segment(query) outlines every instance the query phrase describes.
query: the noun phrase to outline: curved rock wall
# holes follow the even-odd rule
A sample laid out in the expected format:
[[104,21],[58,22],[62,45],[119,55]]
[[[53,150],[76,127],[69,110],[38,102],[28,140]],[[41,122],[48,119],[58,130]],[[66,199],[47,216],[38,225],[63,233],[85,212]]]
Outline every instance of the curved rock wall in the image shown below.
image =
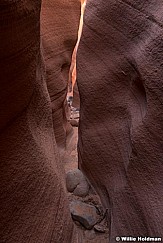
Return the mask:
[[[68,208],[68,204],[66,194],[64,188],[63,169],[59,160],[57,147],[54,134],[51,108],[51,104],[45,80],[45,74],[42,53],[40,53],[40,13],[41,1],[32,0],[28,1],[23,0],[19,1],[2,0],[0,3],[0,30],[1,34],[0,43],[0,80],[1,84],[0,95],[0,156],[1,160],[0,165],[0,242],[13,243],[19,243],[28,242],[35,243],[52,242],[57,243],[66,242],[77,242],[76,234],[74,234],[73,225]],[[55,75],[50,79],[54,82],[60,82],[56,73],[59,72],[59,77],[66,75],[64,67],[61,74],[61,68],[63,64],[68,65],[72,50],[75,43],[75,37],[77,33],[70,31],[67,39],[66,34],[62,36],[62,43],[58,53],[56,41],[56,47],[53,51],[57,52],[59,64],[55,61],[49,60],[51,66],[55,71]],[[61,107],[64,100],[64,92],[66,92],[66,84],[64,82],[58,86],[54,87],[55,92],[53,97],[56,102],[53,102],[54,107]],[[68,18],[67,10],[67,4],[62,14],[66,14],[64,21],[69,23],[73,20]],[[58,42],[57,35],[52,39],[51,47],[45,51],[52,53],[51,48],[54,47],[55,38]],[[52,21],[52,28],[59,28],[55,21]],[[57,91],[62,93],[62,99],[57,93]],[[47,67],[47,72],[50,76],[50,71]],[[77,21],[75,17],[73,24]],[[62,56],[64,52],[64,63]],[[62,86],[63,92],[59,90]],[[52,18],[52,13],[48,13]],[[58,101],[58,96],[62,101]]]
[[162,197],[163,189],[163,135],[163,111],[162,107],[163,67],[163,43],[162,39],[163,33],[162,23],[163,17],[163,6],[161,1],[137,1],[129,0],[121,1],[89,0],[85,11],[83,32],[79,46],[77,57],[78,83],[81,105],[79,133],[79,160],[80,166],[96,189],[101,197],[103,204],[108,210],[108,219],[110,230],[110,243],[115,242],[115,236],[148,236],[163,237],[163,201]]
[[72,53],[76,43],[80,16],[80,1],[78,0],[55,1],[51,0],[43,0],[42,6],[41,23],[42,44],[43,48],[44,57],[46,65],[46,79],[47,85],[51,100],[53,115],[53,123],[55,136],[57,144],[59,148],[65,148],[66,144],[66,136],[72,133],[72,128],[67,121],[66,114],[66,97],[68,89],[68,85],[69,71],[71,63]]

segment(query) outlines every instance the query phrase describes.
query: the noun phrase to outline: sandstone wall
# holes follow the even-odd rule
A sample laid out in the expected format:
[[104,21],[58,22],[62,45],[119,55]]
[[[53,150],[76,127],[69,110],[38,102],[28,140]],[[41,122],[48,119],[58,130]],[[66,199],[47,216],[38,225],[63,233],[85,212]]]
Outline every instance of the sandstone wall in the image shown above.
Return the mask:
[[80,1],[76,0],[56,1],[48,0],[44,0],[42,4],[41,23],[42,46],[43,48],[44,58],[46,65],[46,79],[48,90],[50,95],[53,115],[53,122],[55,137],[59,148],[66,148],[66,137],[72,133],[72,128],[67,121],[66,114],[66,97],[68,89],[69,69],[70,69],[72,54],[74,48],[77,40],[77,34],[79,25],[80,13]]
[[89,0],[85,11],[83,32],[79,46],[77,57],[78,85],[80,94],[81,106],[79,133],[79,162],[81,167],[101,197],[103,204],[108,210],[108,219],[110,230],[110,243],[115,242],[115,237],[120,235],[143,236],[163,236],[163,201],[162,197],[163,189],[163,148],[163,127],[162,90],[163,84],[162,80],[163,72],[163,48],[162,39],[163,33],[162,24],[162,1],[135,1],[129,0],[121,1]]
[[[37,1],[33,0],[29,1],[18,1],[2,0],[0,4],[0,80],[1,84],[0,95],[0,156],[1,160],[0,165],[0,242],[13,243],[19,243],[28,242],[35,243],[52,242],[57,243],[66,242],[77,242],[76,236],[68,207],[68,203],[64,187],[63,170],[58,154],[58,151],[53,128],[54,117],[58,124],[62,112],[62,108],[66,91],[66,77],[71,55],[77,34],[77,25],[76,18],[79,12],[77,3],[73,9],[73,1],[70,2],[70,8],[65,0],[62,9],[55,2],[56,6],[51,5],[50,1],[43,4],[44,13],[51,23],[42,22],[46,25],[45,29],[46,41],[43,35],[43,44],[48,43],[45,51],[45,58],[41,55],[44,54],[43,48],[40,50],[40,15],[41,1]],[[45,70],[47,73],[47,81],[52,100],[53,108],[53,120],[52,118],[51,103],[46,84],[46,75]],[[53,13],[47,9],[55,7]],[[71,25],[75,25],[75,29],[71,29]],[[54,109],[57,113],[56,118],[54,115]],[[61,22],[55,22],[56,17]],[[54,29],[59,32],[53,33]],[[57,58],[52,59],[56,54]]]

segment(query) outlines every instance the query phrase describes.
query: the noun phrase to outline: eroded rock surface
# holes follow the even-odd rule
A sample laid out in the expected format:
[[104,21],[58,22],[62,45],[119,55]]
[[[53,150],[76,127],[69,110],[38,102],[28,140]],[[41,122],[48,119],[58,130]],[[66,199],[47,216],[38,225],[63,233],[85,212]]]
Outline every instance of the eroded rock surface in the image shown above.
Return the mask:
[[54,132],[56,140],[58,147],[64,149],[66,146],[66,137],[72,134],[72,128],[70,124],[67,120],[67,102],[66,98],[68,89],[69,69],[70,69],[72,53],[76,43],[80,17],[80,10],[81,6],[80,1],[76,0],[71,1],[67,0],[62,1],[60,0],[42,0],[41,22],[41,26],[42,44],[45,63],[46,73],[46,79],[48,91],[50,95],[52,111]]
[[104,206],[108,209],[108,220],[111,228],[110,243],[115,242],[115,237],[121,235],[130,235],[135,236],[142,235],[163,236],[163,188],[162,184],[163,178],[163,168],[162,164],[163,154],[163,111],[162,107],[163,101],[162,90],[163,84],[163,54],[163,30],[162,26],[163,12],[162,1],[140,1],[128,0],[122,1],[88,0],[85,12],[83,31],[77,55],[78,85],[81,100],[79,130],[79,143],[78,148],[80,166],[87,176],[100,196]]
[[[46,71],[44,61],[48,61],[43,56],[43,48],[40,52],[40,19],[41,1],[37,0],[26,1],[24,0],[19,1],[1,0],[0,5],[0,80],[1,85],[0,94],[0,204],[0,242],[11,243],[21,243],[25,242],[36,243],[48,242],[59,243],[78,242],[69,210],[67,196],[64,187],[63,167],[58,154],[58,150],[54,134],[50,99],[47,89],[45,72],[47,72],[48,80],[52,81],[53,101],[53,107],[57,114],[53,115],[58,123],[63,123],[59,120],[62,108],[59,109],[63,103],[66,90],[66,85],[62,78],[65,74],[64,63],[67,71],[67,64],[71,58],[72,51],[77,33],[77,28],[76,15],[80,12],[75,10],[81,4],[72,0],[69,7],[68,1],[44,1],[52,11],[44,12],[48,23],[45,35],[46,35],[48,44],[46,50],[46,58],[49,54],[49,62],[46,62]],[[58,28],[62,33],[64,27],[64,35],[57,36],[52,30]],[[58,58],[50,59],[54,51]],[[65,26],[68,22],[70,25],[70,31],[66,32],[69,28]],[[50,72],[53,68],[55,75]],[[71,29],[76,22],[76,27]],[[63,8],[59,5],[63,2]],[[63,43],[60,49],[59,43]],[[58,127],[57,133],[61,133]],[[55,74],[57,69],[59,74]],[[53,90],[53,83],[55,87]]]

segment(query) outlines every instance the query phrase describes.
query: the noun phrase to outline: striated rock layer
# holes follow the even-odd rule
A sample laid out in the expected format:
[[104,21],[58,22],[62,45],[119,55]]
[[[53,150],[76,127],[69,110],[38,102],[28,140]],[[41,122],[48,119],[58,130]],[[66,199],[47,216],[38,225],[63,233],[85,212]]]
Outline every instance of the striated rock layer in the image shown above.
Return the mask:
[[45,64],[46,62],[46,79],[48,90],[50,95],[53,115],[53,123],[55,136],[57,144],[59,148],[65,148],[66,144],[66,138],[72,131],[71,125],[67,122],[66,113],[66,105],[67,107],[66,97],[68,89],[69,69],[70,69],[72,53],[76,43],[80,16],[80,0],[66,0],[62,1],[58,0],[43,0],[42,6],[41,21],[41,28],[42,42]]
[[[54,134],[50,99],[47,91],[43,61],[40,51],[40,15],[41,1],[37,0],[26,1],[22,0],[18,1],[2,0],[0,3],[0,30],[1,34],[0,43],[0,80],[1,84],[0,95],[0,200],[0,242],[13,243],[39,243],[48,242],[59,243],[78,242],[74,233],[73,225],[68,207],[67,197],[64,188],[62,167],[59,160],[57,147]],[[66,66],[71,55],[77,32],[72,34],[72,29],[69,34],[62,36],[62,46],[57,54],[59,57],[60,66],[56,69],[56,61],[48,60],[62,76],[60,68],[64,63],[60,54],[64,52]],[[64,21],[71,22],[67,15],[72,13],[67,10],[67,3],[62,14],[66,14]],[[58,95],[54,92],[54,101],[56,98],[56,107],[60,107],[63,103],[57,100]],[[54,83],[59,82],[57,74],[52,77]],[[52,26],[60,27],[52,17]],[[51,48],[54,48],[54,39],[52,38]],[[66,85],[61,84],[62,89],[66,91]],[[57,92],[61,92],[60,85]],[[63,42],[65,45],[65,50],[63,47]]]
[[163,237],[163,119],[163,93],[163,28],[162,24],[163,16],[163,8],[162,1],[129,0],[121,1],[89,0],[85,11],[83,32],[79,46],[77,57],[78,83],[80,95],[81,107],[79,133],[79,160],[80,166],[99,194],[105,207],[108,208],[108,218],[110,225],[110,243],[115,242],[115,236],[140,236]]

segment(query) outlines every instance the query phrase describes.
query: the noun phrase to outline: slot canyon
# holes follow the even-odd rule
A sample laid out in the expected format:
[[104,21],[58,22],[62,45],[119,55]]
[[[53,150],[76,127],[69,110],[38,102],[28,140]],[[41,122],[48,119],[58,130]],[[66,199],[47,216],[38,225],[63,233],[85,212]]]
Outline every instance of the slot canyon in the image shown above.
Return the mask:
[[0,243],[104,243],[127,242],[163,242],[163,4],[162,0],[29,0],[0,0],[0,81],[2,85],[0,91]]

